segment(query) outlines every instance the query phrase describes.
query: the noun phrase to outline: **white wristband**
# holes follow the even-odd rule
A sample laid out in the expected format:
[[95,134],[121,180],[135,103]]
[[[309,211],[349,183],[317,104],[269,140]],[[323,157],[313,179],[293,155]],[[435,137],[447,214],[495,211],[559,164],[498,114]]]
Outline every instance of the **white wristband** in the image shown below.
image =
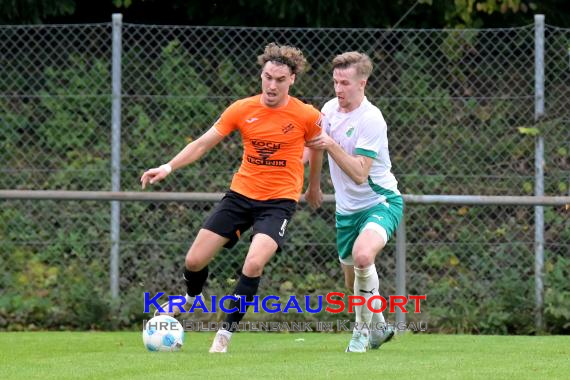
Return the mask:
[[165,170],[167,174],[170,174],[172,172],[172,168],[170,164],[164,164],[159,167],[159,168]]

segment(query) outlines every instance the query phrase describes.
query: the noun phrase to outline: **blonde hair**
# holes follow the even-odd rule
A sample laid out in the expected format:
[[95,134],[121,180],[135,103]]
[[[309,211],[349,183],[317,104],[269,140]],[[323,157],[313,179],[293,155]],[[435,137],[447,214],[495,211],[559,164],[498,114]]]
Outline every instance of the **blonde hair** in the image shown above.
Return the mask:
[[373,65],[371,60],[369,56],[363,53],[353,51],[351,52],[347,52],[336,56],[332,61],[333,69],[345,69],[354,66],[358,75],[366,79],[371,75],[373,69]]
[[291,70],[292,74],[296,74],[304,72],[307,64],[307,62],[301,50],[291,46],[283,45],[279,45],[275,43],[271,43],[266,46],[263,54],[258,56],[257,61],[262,67],[268,62],[272,62],[287,65]]

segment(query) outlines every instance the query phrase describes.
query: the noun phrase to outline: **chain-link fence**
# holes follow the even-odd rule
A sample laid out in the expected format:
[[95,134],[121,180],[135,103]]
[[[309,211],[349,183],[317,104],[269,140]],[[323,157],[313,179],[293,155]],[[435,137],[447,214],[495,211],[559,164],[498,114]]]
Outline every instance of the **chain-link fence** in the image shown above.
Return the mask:
[[[206,131],[233,100],[258,93],[260,68],[254,63],[266,44],[273,41],[298,46],[308,58],[311,70],[296,80],[292,94],[319,107],[333,95],[330,62],[335,55],[352,49],[367,52],[376,65],[367,87],[367,97],[381,108],[388,124],[393,171],[404,194],[533,195],[535,180],[535,135],[544,136],[545,195],[570,195],[570,30],[547,26],[545,30],[545,115],[535,123],[535,27],[483,30],[421,30],[323,29],[163,26],[123,24],[122,28],[121,161],[120,189],[138,191],[140,174],[147,168],[166,162],[190,141]],[[120,300],[109,301],[110,206],[104,202],[3,201],[0,211],[0,262],[6,270],[0,277],[0,328],[20,328],[36,322],[43,326],[111,327],[128,325],[140,317],[143,291],[177,294],[182,290],[181,269],[185,253],[213,203],[122,202],[120,225]],[[0,189],[111,190],[111,121],[112,117],[111,24],[46,26],[0,26]],[[527,332],[533,331],[534,215],[530,207],[482,206],[413,206],[406,209],[407,239],[407,277],[409,294],[428,294],[421,318],[444,331]],[[288,248],[274,258],[266,271],[261,294],[321,294],[342,288],[342,273],[337,262],[334,240],[334,205],[327,204],[315,213],[301,205],[291,226]],[[567,331],[570,290],[567,281],[570,270],[570,224],[567,211],[560,207],[545,208],[545,314],[552,331]],[[233,134],[197,163],[181,171],[154,188],[160,191],[225,192],[241,157],[241,141]],[[209,291],[213,293],[228,291],[247,250],[247,236],[234,250],[222,252],[210,267]],[[392,241],[377,260],[383,294],[394,294],[394,245]],[[324,192],[333,193],[329,175],[323,175]]]

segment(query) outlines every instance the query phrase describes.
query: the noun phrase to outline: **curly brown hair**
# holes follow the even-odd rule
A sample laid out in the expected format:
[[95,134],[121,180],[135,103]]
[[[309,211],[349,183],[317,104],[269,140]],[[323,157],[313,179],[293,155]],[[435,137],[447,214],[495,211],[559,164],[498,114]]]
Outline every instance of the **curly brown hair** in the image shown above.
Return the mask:
[[272,62],[287,65],[293,74],[301,73],[305,71],[307,65],[307,61],[302,52],[297,48],[285,45],[279,45],[275,43],[271,43],[266,46],[263,54],[258,56],[257,61],[263,68],[267,62]]
[[363,53],[354,51],[350,52],[347,52],[336,56],[332,61],[333,69],[345,69],[354,66],[358,75],[366,79],[371,75],[373,68],[372,62],[369,56]]

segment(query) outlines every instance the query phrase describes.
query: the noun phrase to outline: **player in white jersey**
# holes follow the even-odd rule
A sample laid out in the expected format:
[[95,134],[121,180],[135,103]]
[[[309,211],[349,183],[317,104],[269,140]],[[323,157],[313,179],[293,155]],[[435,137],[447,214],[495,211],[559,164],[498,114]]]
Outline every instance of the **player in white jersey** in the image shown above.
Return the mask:
[[[331,176],[335,190],[336,208],[337,247],[345,278],[346,286],[367,300],[378,294],[379,280],[375,265],[375,258],[393,235],[403,215],[403,200],[397,187],[397,181],[392,173],[388,149],[387,126],[380,110],[368,101],[364,93],[368,78],[372,71],[372,63],[367,55],[356,52],[348,52],[335,57],[333,61],[333,78],[336,97],[325,104],[322,111],[324,115],[323,134],[307,143],[307,147],[327,151]],[[373,313],[366,305],[355,307],[356,326],[346,352],[364,352],[369,348],[377,348],[394,337],[393,329],[386,327],[380,329],[376,328],[386,324],[382,313]],[[307,194],[307,201],[312,205],[317,205],[321,199],[313,199]],[[374,309],[380,309],[381,303],[378,299],[373,303]]]

